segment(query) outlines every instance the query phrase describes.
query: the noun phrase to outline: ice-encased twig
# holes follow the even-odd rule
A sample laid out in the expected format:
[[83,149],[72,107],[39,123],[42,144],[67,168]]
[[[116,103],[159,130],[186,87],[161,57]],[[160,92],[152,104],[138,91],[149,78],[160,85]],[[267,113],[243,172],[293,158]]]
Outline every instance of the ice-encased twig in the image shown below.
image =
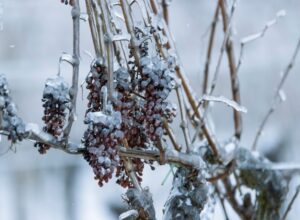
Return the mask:
[[276,17],[273,19],[267,22],[261,31],[245,37],[241,39],[240,46],[240,52],[236,69],[237,69],[236,71],[238,72],[242,63],[243,56],[244,52],[245,45],[254,41],[260,38],[264,37],[264,36],[269,28],[270,28],[278,22],[280,18],[285,16],[286,14],[287,13],[283,10],[281,10],[276,13]]
[[68,119],[68,123],[64,130],[63,135],[63,136],[67,143],[71,130],[73,124],[76,119],[76,108],[78,89],[79,70],[80,58],[80,7],[79,0],[75,0],[71,13],[73,21],[73,60],[72,67],[73,65],[72,82],[72,86],[70,90],[71,106],[71,110]]
[[265,126],[266,125],[268,120],[272,114],[275,110],[277,106],[281,101],[282,100],[281,95],[282,88],[290,72],[293,67],[299,51],[300,47],[300,39],[299,39],[291,59],[285,69],[283,73],[283,75],[276,90],[275,96],[273,100],[273,102],[270,108],[267,112],[260,125],[257,132],[252,146],[252,150],[256,150],[257,146],[257,144]]
[[245,113],[247,113],[247,108],[239,104],[233,100],[231,100],[223,96],[215,96],[207,95],[203,95],[202,100],[212,102],[220,102],[225,104],[229,106],[230,107],[231,107],[237,111]]

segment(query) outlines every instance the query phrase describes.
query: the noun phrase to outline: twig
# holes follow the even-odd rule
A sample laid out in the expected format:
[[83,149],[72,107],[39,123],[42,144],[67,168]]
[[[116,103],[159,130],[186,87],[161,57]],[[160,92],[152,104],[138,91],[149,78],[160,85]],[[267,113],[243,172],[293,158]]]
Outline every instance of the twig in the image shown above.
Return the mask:
[[243,38],[241,41],[240,46],[240,52],[237,66],[236,70],[237,74],[239,70],[242,63],[243,54],[245,46],[245,45],[258,39],[264,37],[264,36],[269,28],[270,28],[278,22],[278,20],[286,14],[284,10],[283,10],[276,12],[276,17],[273,19],[267,22],[263,28],[258,32]]
[[[217,96],[203,95],[200,101],[198,102],[200,103],[204,101],[207,102],[218,102],[223,103],[237,111],[245,113],[247,113],[247,108],[241,105],[240,105],[234,101],[227,98],[223,96]],[[199,103],[198,107],[200,105]]]
[[123,159],[126,171],[128,175],[131,180],[134,187],[140,191],[142,191],[142,188],[136,176],[136,175],[131,159],[127,158],[124,158],[120,157]]
[[233,161],[231,161],[226,167],[225,171],[223,173],[217,174],[214,176],[207,178],[205,179],[208,181],[212,183],[214,183],[218,181],[218,180],[222,180],[229,176],[233,170],[234,167],[235,169],[235,162]]
[[[226,47],[227,44],[230,37],[232,21],[234,13],[236,6],[236,0],[235,0],[232,5],[231,9],[230,18],[228,19],[228,23],[227,28],[225,32],[224,38],[222,43],[215,70],[211,84],[210,90],[207,94],[212,95],[214,90],[216,86],[217,81],[219,74],[220,69],[222,60]],[[220,5],[219,3],[218,5]]]
[[162,3],[161,3],[163,11],[164,20],[165,20],[167,25],[169,25],[169,14],[168,10],[169,2],[168,4],[167,0],[162,0]]
[[109,21],[110,19],[108,11],[109,9],[107,5],[107,2],[105,1],[98,0],[98,3],[101,9],[102,14],[101,18],[102,18],[104,23],[105,39],[106,51],[108,67],[108,89],[109,99],[112,100],[113,92],[113,65],[114,57],[113,42],[112,40],[113,36],[111,28],[111,25]]
[[285,69],[283,73],[283,75],[276,90],[275,96],[273,100],[273,102],[271,106],[260,125],[256,134],[254,142],[252,146],[252,150],[256,150],[258,141],[268,120],[272,114],[275,110],[277,106],[277,105],[281,100],[281,91],[284,84],[290,72],[293,67],[299,51],[300,47],[300,38],[295,49],[292,57],[289,63]]
[[181,121],[180,126],[182,130],[184,137],[186,145],[186,151],[187,153],[191,152],[192,149],[190,148],[192,147],[191,144],[190,136],[187,127],[187,123],[186,116],[183,104],[182,95],[179,91],[181,89],[181,85],[179,84],[178,84],[175,89],[180,111]]
[[168,172],[164,178],[161,184],[163,186],[166,182],[171,173],[172,173],[174,177],[175,171],[174,173],[173,167],[174,166],[170,165],[170,168]]
[[[104,47],[105,43],[104,30],[104,26],[102,18],[94,0],[92,0],[92,5],[91,3],[93,10],[93,15],[95,19],[95,23],[98,36],[98,40],[100,48],[100,58],[102,58],[106,56],[105,52],[106,52]],[[98,56],[97,58],[99,58]]]
[[73,65],[73,69],[72,86],[70,90],[71,106],[70,113],[68,119],[68,123],[65,129],[64,128],[63,136],[66,142],[68,142],[68,140],[73,123],[75,121],[76,115],[76,105],[78,90],[79,67],[80,61],[79,59],[80,55],[80,9],[79,0],[75,0],[75,1],[74,5],[72,9],[73,29],[73,59],[76,61],[71,65]]
[[89,24],[91,33],[94,46],[96,57],[100,57],[101,54],[103,54],[103,50],[100,41],[98,41],[99,37],[96,24],[95,25],[95,21],[99,18],[94,18],[93,8],[92,8],[91,4],[91,0],[86,0],[86,9],[87,11]]
[[129,210],[123,213],[119,216],[119,220],[124,220],[130,218],[128,217],[134,218],[138,218],[139,214],[137,210],[132,209],[130,210]]
[[[233,100],[238,103],[241,104],[240,91],[238,78],[236,70],[236,65],[234,53],[233,43],[230,37],[226,43],[226,50],[229,66],[230,72],[231,84]],[[242,118],[240,113],[234,110],[234,118],[235,136],[238,140],[240,139],[242,131]],[[220,7],[223,20],[223,27],[225,34],[229,28],[229,23],[227,11],[226,12],[225,0],[219,0]],[[233,10],[235,6],[233,4],[232,10]]]
[[[55,149],[61,150],[69,154],[81,154],[86,151],[85,150],[83,146],[79,144],[78,146],[77,144],[70,142],[66,143],[63,141],[58,141],[57,138],[48,133],[41,131],[36,124],[35,124],[30,123],[26,125],[26,129],[27,135],[24,139],[26,140],[30,140],[30,141],[43,143],[50,146]],[[10,134],[6,131],[1,129],[0,134],[3,135],[7,136]]]
[[[165,162],[168,163],[178,164],[179,165],[197,169],[200,169],[205,168],[201,166],[201,160],[199,156],[197,155],[191,154],[187,154],[175,151],[170,150],[166,150],[165,153]],[[125,157],[135,158],[139,158],[147,160],[151,160],[155,161],[160,162],[160,153],[159,151],[147,150],[143,150],[127,149],[123,147],[122,146],[119,150],[119,155]]]
[[130,11],[131,10],[128,4],[127,0],[120,0],[120,2],[122,10],[124,17],[127,30],[131,37],[130,42],[131,49],[132,49],[135,62],[135,63],[140,70],[140,56],[139,52],[136,47],[136,38],[134,32],[134,26]]
[[205,94],[207,93],[208,82],[209,74],[209,70],[211,59],[211,57],[213,46],[215,35],[218,20],[219,10],[219,4],[217,4],[213,20],[211,26],[210,36],[209,39],[207,52],[205,64],[203,83],[202,93]]
[[[137,190],[142,191],[142,188],[138,180],[135,172],[134,167],[132,163],[131,158],[129,158],[123,157],[123,161],[124,161],[125,168],[130,179],[131,179],[132,183]],[[127,149],[129,148],[128,143],[126,139],[125,140],[124,138],[123,143],[125,147],[125,149]],[[120,156],[122,157],[121,154]]]
[[291,209],[293,204],[295,201],[300,191],[300,184],[296,189],[296,191],[294,195],[289,203],[287,208],[286,211],[285,211],[283,216],[281,220],[285,220],[287,217],[287,216]]
[[230,181],[229,178],[225,178],[222,182],[223,182],[224,187],[226,191],[226,198],[228,202],[229,202],[231,206],[235,211],[241,218],[242,219],[252,219],[248,216],[247,216],[243,209],[236,200],[235,198],[235,194]]
[[229,217],[225,206],[224,199],[224,198],[221,194],[219,188],[218,190],[218,186],[216,183],[215,189],[217,193],[220,200],[220,201],[223,211],[225,218],[225,220],[229,220]]
[[[118,62],[121,67],[123,64],[123,60],[125,61],[127,69],[130,69],[127,58],[125,50],[123,44],[123,40],[121,40],[118,42],[117,43],[115,39],[113,42],[114,47],[114,51]],[[108,5],[109,9],[108,13],[109,11],[111,18],[111,19],[115,19],[120,18],[123,22],[124,20],[124,19],[114,14],[114,6],[115,5],[112,4]],[[111,22],[113,34],[116,36],[120,33],[120,29],[117,25],[116,21],[112,22]],[[128,41],[130,41],[130,37],[128,34]],[[122,56],[123,54],[123,58]]]
[[173,132],[169,126],[167,120],[165,119],[164,118],[163,123],[164,129],[166,130],[168,137],[169,135],[170,140],[173,145],[174,149],[179,152],[180,152],[182,147],[179,145],[178,144],[175,139],[175,136]]

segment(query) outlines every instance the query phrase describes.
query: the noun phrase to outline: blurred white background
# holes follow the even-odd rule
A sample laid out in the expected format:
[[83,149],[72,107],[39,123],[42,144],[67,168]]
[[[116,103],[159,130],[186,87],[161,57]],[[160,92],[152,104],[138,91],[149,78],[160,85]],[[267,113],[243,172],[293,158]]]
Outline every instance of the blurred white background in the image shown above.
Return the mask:
[[[101,189],[94,180],[92,170],[84,160],[78,156],[72,156],[52,149],[45,155],[40,155],[31,142],[23,142],[14,147],[16,152],[8,151],[9,145],[3,137],[0,144],[0,219],[7,220],[66,220],[91,220],[116,219],[117,215],[124,207],[121,196],[125,191],[115,184],[113,180]],[[61,52],[72,52],[72,22],[70,14],[71,8],[62,4],[57,0],[0,0],[3,12],[0,18],[4,28],[0,33],[0,73],[4,73],[8,78],[13,99],[17,103],[20,115],[27,122],[34,122],[42,126],[42,113],[41,98],[45,80],[57,73],[58,60]],[[248,112],[244,117],[244,130],[242,141],[243,147],[250,147],[258,127],[272,101],[276,87],[280,80],[280,73],[290,59],[300,34],[300,0],[238,0],[233,26],[234,32],[235,53],[237,58],[240,47],[240,39],[250,34],[260,31],[269,20],[273,19],[278,11],[284,9],[287,15],[274,26],[269,29],[264,37],[246,46],[243,63],[239,73],[243,106],[247,106]],[[192,0],[173,0],[170,10],[170,24],[184,66],[192,86],[199,98],[201,89],[208,38],[207,32],[215,9],[216,1]],[[273,160],[299,163],[300,123],[300,86],[300,60],[299,57],[284,87],[287,99],[277,110],[270,120],[260,141],[258,150],[270,156]],[[156,171],[145,170],[143,186],[150,186],[154,197],[158,220],[161,219],[163,205],[168,195],[171,184],[172,177],[161,187],[161,183],[170,168],[158,167]],[[225,140],[233,134],[232,109],[217,103],[212,112],[215,123],[215,132],[220,141]],[[88,23],[81,22],[81,56],[80,77],[82,82],[88,72],[90,58],[83,53],[84,49],[93,52]],[[231,98],[227,58],[224,56],[217,87],[215,94]],[[85,110],[86,91],[82,98],[78,96],[78,120],[75,124],[71,139],[79,143],[85,127],[82,121]],[[222,26],[219,22],[211,69],[213,73],[223,38]],[[71,76],[71,68],[64,63],[62,71],[63,76],[70,80]],[[289,215],[289,219],[297,219],[297,208],[300,204],[300,199],[297,199],[294,208]],[[300,182],[300,178],[295,177],[292,186]],[[217,213],[215,219],[221,218]],[[291,194],[295,190],[291,187]]]

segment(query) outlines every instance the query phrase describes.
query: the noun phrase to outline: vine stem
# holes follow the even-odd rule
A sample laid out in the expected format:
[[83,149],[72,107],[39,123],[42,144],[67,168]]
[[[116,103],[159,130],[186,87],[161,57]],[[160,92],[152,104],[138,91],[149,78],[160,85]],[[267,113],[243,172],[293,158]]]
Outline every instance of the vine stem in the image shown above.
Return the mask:
[[166,1],[168,0],[162,0],[161,6],[162,4],[163,12],[164,20],[165,20],[167,25],[169,25],[169,9],[168,11],[169,3]]
[[190,153],[192,149],[191,150],[192,145],[190,137],[188,130],[188,126],[186,118],[186,114],[185,114],[183,102],[182,93],[179,92],[180,89],[181,91],[181,86],[182,85],[178,84],[175,89],[176,90],[176,94],[180,110],[181,121],[180,126],[182,130],[183,133],[186,146],[186,153]]
[[[230,71],[231,87],[233,100],[239,104],[241,104],[240,89],[239,82],[237,74],[235,58],[234,52],[233,43],[230,37],[229,37],[226,43],[226,52]],[[234,117],[235,137],[239,140],[240,140],[242,132],[242,119],[241,115],[238,111],[234,110],[233,111]],[[225,0],[219,0],[219,4],[221,11],[223,23],[223,27],[224,33],[226,33],[230,27],[229,24],[229,20],[227,11],[225,3]],[[233,4],[233,8],[235,7]]]
[[70,90],[71,103],[71,107],[70,112],[68,119],[68,123],[64,130],[63,135],[64,138],[67,144],[71,129],[73,124],[76,118],[76,106],[78,90],[79,69],[80,61],[80,12],[80,7],[79,0],[75,0],[73,7],[71,12],[73,21],[73,55],[74,63],[72,64],[73,68],[72,81],[72,86]]
[[99,39],[97,29],[95,22],[96,19],[94,18],[93,11],[92,7],[91,2],[90,0],[86,0],[86,8],[88,16],[89,25],[92,38],[94,47],[95,53],[97,57],[100,57],[100,54],[103,54],[103,51],[98,40]]
[[113,41],[112,42],[113,34],[111,28],[110,17],[108,11],[107,3],[108,2],[99,0],[98,3],[99,7],[100,6],[102,14],[101,18],[102,18],[104,24],[105,38],[105,42],[107,58],[108,70],[108,88],[109,100],[112,101],[113,95],[113,62],[114,58]]
[[207,93],[208,82],[209,74],[209,70],[211,59],[212,52],[215,35],[218,20],[219,10],[219,4],[217,4],[215,11],[214,17],[212,22],[211,27],[210,35],[208,45],[207,53],[206,57],[205,66],[203,77],[203,84],[202,93],[205,94]]
[[[131,179],[132,183],[137,190],[141,191],[143,190],[137,178],[131,158],[127,157],[123,157],[123,159],[126,171],[127,172],[130,179]],[[127,149],[129,148],[128,143],[126,139],[123,140],[124,144],[126,150]],[[119,155],[122,157],[120,153]]]

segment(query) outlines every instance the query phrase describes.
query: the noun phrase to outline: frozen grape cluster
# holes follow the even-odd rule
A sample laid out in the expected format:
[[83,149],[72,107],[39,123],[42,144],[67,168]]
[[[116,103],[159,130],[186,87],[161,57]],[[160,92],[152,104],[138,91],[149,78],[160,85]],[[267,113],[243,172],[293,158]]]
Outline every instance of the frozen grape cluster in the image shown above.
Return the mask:
[[10,96],[10,93],[8,88],[8,84],[7,80],[4,75],[0,75],[0,110],[2,115],[1,128],[1,129],[6,131],[7,133],[8,131],[8,138],[12,143],[16,143],[18,141],[22,141],[25,136],[26,136],[25,125],[21,118],[17,116],[17,109]]
[[[141,107],[140,103],[132,94],[133,89],[131,83],[131,79],[128,70],[124,68],[120,68],[115,72],[116,80],[115,92],[116,97],[114,99],[114,109],[120,111],[122,116],[122,120],[121,129],[124,133],[124,137],[127,141],[128,147],[133,148],[137,147],[141,148],[145,148],[148,141],[146,136],[143,131],[143,126],[144,118],[141,112]],[[123,159],[121,160],[116,172],[117,182],[119,184],[123,187],[131,187],[132,185],[129,178],[126,174],[126,172]],[[144,161],[138,158],[136,158],[131,161],[133,165],[138,181],[142,182],[142,177],[144,166]]]
[[139,81],[139,86],[140,92],[144,91],[144,95],[146,99],[144,106],[144,110],[147,122],[146,126],[146,130],[151,140],[155,142],[160,139],[163,133],[162,122],[164,117],[168,122],[172,122],[172,121],[176,114],[176,107],[172,105],[168,102],[166,100],[170,93],[173,88],[174,84],[171,72],[166,63],[162,60],[156,57],[152,58],[147,57],[143,57],[141,60],[142,69],[141,78]]
[[[142,146],[145,144],[146,139],[145,135],[137,135],[142,129],[135,119],[138,111],[136,102],[130,93],[131,89],[130,78],[127,70],[123,68],[118,69],[115,73],[117,77],[115,84],[115,92],[112,104],[103,103],[104,100],[102,91],[106,90],[107,75],[105,66],[100,65],[98,61],[92,65],[92,69],[86,80],[88,84],[87,87],[90,91],[88,98],[89,100],[85,123],[88,124],[88,128],[83,137],[83,142],[87,149],[85,156],[85,158],[93,168],[97,180],[100,186],[105,182],[112,178],[113,172],[116,171],[117,183],[124,187],[131,187],[132,185],[126,174],[124,163],[119,157],[117,153],[117,148],[124,138],[128,141],[127,143],[129,147]],[[141,177],[144,166],[144,163],[139,159],[134,159],[132,162],[139,181],[141,181]]]
[[[108,80],[108,70],[103,59],[97,59],[92,63],[90,72],[86,78],[86,87],[89,91],[88,100],[88,106],[85,123],[88,124],[88,128],[83,138],[83,142],[87,149],[85,157],[93,169],[100,186],[105,182],[112,178],[114,171],[116,171],[117,183],[124,187],[132,187],[132,184],[127,174],[125,167],[125,158],[119,158],[118,153],[118,146],[123,145],[126,141],[126,147],[131,148],[148,149],[159,142],[164,132],[163,123],[163,119],[171,123],[176,113],[176,107],[169,103],[166,100],[174,86],[174,78],[173,80],[174,69],[172,65],[157,54],[156,49],[150,48],[149,36],[154,30],[150,28],[143,29],[136,27],[135,31],[139,54],[141,55],[140,60],[140,65],[138,66],[134,59],[132,47],[131,49],[126,67],[119,66],[114,72],[113,91],[113,95],[109,101],[105,96]],[[145,163],[149,163],[152,168],[152,161],[147,161],[136,158],[131,160],[132,165],[137,177],[138,181],[142,181],[142,177]],[[120,118],[120,124],[115,124],[111,121],[114,114],[118,114]],[[103,118],[102,123],[96,123],[98,116]]]
[[102,87],[106,85],[107,81],[108,74],[107,73],[107,69],[105,65],[103,64],[103,60],[99,59],[97,59],[92,63],[90,72],[86,78],[86,87],[89,91],[88,100],[88,108],[87,112],[92,112],[101,111],[102,107],[102,102],[101,91]]
[[139,46],[139,50],[141,55],[140,63],[141,67],[140,76],[137,80],[137,85],[139,93],[144,95],[145,101],[143,108],[146,123],[145,127],[148,137],[150,137],[151,141],[156,142],[162,137],[163,133],[163,119],[165,119],[170,123],[176,115],[176,107],[171,104],[166,100],[175,85],[174,78],[174,68],[171,63],[167,62],[156,53],[152,57],[149,48],[149,42],[145,39],[147,39],[147,34],[151,32],[151,28],[147,33],[147,30],[143,31],[139,28],[135,28],[135,34],[138,41],[141,42]]
[[[50,134],[59,139],[62,136],[63,130],[70,105],[69,87],[67,81],[66,83],[62,77],[57,77],[53,79],[48,79],[45,84],[45,87],[43,93],[43,98],[42,100],[44,109],[44,113],[43,120],[45,124],[43,131]],[[34,146],[38,147],[40,153],[43,154],[51,147],[46,144],[37,142]]]
[[84,132],[83,142],[87,150],[84,156],[85,158],[93,168],[95,175],[95,179],[97,179],[100,186],[103,186],[103,183],[111,179],[113,174],[120,162],[120,159],[117,153],[117,149],[118,143],[122,140],[124,135],[122,131],[120,130],[121,126],[122,120],[120,112],[116,112],[111,108],[105,113],[100,111],[98,112],[89,112],[86,116],[85,123],[88,124],[88,129]]
[[147,144],[148,140],[146,134],[143,132],[144,128],[145,117],[142,110],[143,106],[144,100],[137,99],[132,93],[133,88],[130,82],[131,81],[130,76],[126,68],[120,68],[115,72],[116,78],[116,86],[115,90],[116,92],[116,96],[113,103],[114,105],[114,109],[120,111],[122,116],[123,123],[122,124],[122,128],[125,137],[128,142],[129,147],[133,148],[136,147],[145,148]]

